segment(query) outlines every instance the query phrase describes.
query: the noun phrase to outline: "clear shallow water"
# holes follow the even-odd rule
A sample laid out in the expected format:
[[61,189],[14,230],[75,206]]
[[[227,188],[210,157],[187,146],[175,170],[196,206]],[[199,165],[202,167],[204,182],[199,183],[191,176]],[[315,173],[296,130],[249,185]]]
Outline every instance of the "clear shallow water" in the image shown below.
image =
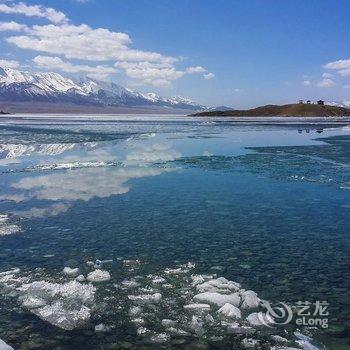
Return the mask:
[[[139,276],[139,289],[148,286],[162,292],[164,303],[149,307],[147,320],[157,335],[165,332],[160,323],[162,318],[190,317],[182,310],[183,302],[192,299],[191,274],[214,274],[241,283],[244,288],[256,291],[260,297],[274,302],[283,301],[287,302],[326,300],[330,303],[329,330],[306,330],[317,341],[332,349],[345,349],[349,347],[349,310],[350,250],[348,228],[350,205],[350,133],[348,128],[328,126],[321,135],[315,132],[317,126],[216,123],[211,120],[186,120],[142,121],[110,120],[102,122],[81,119],[56,125],[49,118],[39,122],[7,121],[0,125],[0,170],[1,174],[0,213],[8,214],[3,230],[10,225],[17,226],[20,232],[0,236],[0,272],[17,267],[22,269],[18,276],[33,281],[63,283],[73,280],[62,273],[64,266],[77,267],[86,276],[91,270],[86,261],[113,259],[104,268],[110,272],[112,280],[98,284],[90,320],[83,326],[71,331],[64,331],[41,320],[21,305],[18,295],[4,283],[0,302],[1,310],[0,337],[15,347],[43,348],[114,348],[141,347],[240,348],[242,338],[224,335],[216,328],[208,330],[206,335],[175,336],[161,344],[149,343],[151,336],[137,335],[138,326],[130,322],[128,296],[141,291],[122,287],[121,281]],[[196,263],[196,267],[181,278],[168,277],[164,270],[188,262]],[[148,274],[165,276],[174,287],[168,291],[146,279]],[[100,323],[115,327],[108,333],[96,333],[93,328]],[[269,348],[267,335],[258,330],[262,348]],[[213,339],[216,332],[223,339]]]

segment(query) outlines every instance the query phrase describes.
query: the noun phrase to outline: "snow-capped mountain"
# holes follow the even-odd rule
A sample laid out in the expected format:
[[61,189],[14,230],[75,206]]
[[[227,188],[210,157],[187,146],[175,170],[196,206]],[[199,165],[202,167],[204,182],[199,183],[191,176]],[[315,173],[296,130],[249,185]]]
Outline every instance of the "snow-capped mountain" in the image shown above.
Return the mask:
[[350,101],[344,101],[342,102],[326,102],[326,105],[328,105],[340,107],[350,108]]
[[143,94],[123,87],[115,83],[103,82],[88,78],[76,80],[64,77],[58,73],[48,72],[41,72],[35,73],[0,67],[0,101],[15,102],[51,102],[70,103],[78,105],[110,106],[117,107],[154,107],[196,110],[203,110],[207,107],[198,104],[191,100],[181,97],[165,98],[153,93]]

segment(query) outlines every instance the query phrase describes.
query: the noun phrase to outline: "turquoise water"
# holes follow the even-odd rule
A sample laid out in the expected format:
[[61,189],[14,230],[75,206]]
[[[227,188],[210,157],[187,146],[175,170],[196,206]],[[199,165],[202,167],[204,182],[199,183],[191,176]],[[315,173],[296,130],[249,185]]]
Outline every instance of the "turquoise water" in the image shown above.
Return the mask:
[[[154,334],[167,334],[161,326],[161,319],[176,318],[183,325],[191,318],[183,310],[183,303],[193,297],[189,282],[191,274],[215,274],[239,283],[246,289],[254,290],[262,298],[272,302],[325,301],[329,303],[329,329],[299,329],[313,338],[312,343],[319,348],[348,349],[350,345],[350,268],[349,264],[350,248],[349,225],[350,203],[350,131],[348,127],[327,125],[321,135],[316,132],[317,127],[312,125],[288,125],[238,124],[227,122],[180,120],[83,120],[56,121],[48,118],[37,122],[22,120],[9,120],[0,124],[0,170],[1,174],[0,213],[7,215],[0,227],[0,273],[15,268],[21,269],[10,280],[0,279],[0,337],[15,348],[64,349],[189,348],[240,349],[244,337],[225,333],[216,325],[201,332],[170,336],[155,340]],[[64,267],[79,268],[79,273],[85,276],[94,269],[86,263],[98,260],[113,260],[100,265],[112,276],[109,281],[95,283],[96,290],[89,320],[71,330],[61,329],[36,316],[34,311],[23,304],[22,285],[36,281],[64,284],[75,279],[62,273]],[[151,334],[138,334],[139,325],[132,322],[128,310],[132,307],[129,296],[140,293],[140,288],[152,288],[152,293],[161,292],[163,301],[143,307],[145,326]],[[278,345],[271,341],[266,331],[257,330],[254,337],[261,342],[255,348],[268,349]],[[189,262],[196,265],[180,277],[165,273],[165,269],[178,267]],[[297,327],[291,324],[268,331],[291,338]],[[157,287],[150,276],[163,276],[172,287]],[[95,331],[94,326],[103,324],[111,328],[103,332]],[[137,282],[138,286],[125,287],[125,280]]]

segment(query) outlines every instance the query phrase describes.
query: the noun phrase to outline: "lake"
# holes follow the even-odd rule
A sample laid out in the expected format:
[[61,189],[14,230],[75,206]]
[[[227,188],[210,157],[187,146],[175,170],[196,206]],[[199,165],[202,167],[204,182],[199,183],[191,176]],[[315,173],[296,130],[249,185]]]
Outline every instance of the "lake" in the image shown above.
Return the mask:
[[[234,122],[230,119],[142,116],[99,117],[7,116],[0,119],[0,338],[16,349],[240,349],[248,348],[277,349],[295,348],[314,349],[350,349],[350,241],[349,228],[350,206],[350,127],[343,123],[324,121],[320,124],[305,120]],[[281,319],[293,311],[292,320]],[[234,304],[239,299],[235,309],[221,306]],[[272,309],[260,304],[266,300]],[[272,320],[273,310],[280,312]]]

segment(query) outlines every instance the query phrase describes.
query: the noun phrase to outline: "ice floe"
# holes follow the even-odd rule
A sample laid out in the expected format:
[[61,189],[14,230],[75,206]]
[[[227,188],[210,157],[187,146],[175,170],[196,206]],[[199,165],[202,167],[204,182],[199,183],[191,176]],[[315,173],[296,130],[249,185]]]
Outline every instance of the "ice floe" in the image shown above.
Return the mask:
[[15,234],[20,232],[20,227],[16,224],[12,222],[10,216],[7,214],[0,214],[0,236],[5,236]]
[[104,324],[99,324],[95,326],[95,332],[106,333],[106,332],[110,332],[112,328],[111,327]]
[[228,318],[235,318],[239,319],[242,317],[240,309],[233,305],[228,303],[227,303],[218,310],[218,312],[219,314],[224,316]]
[[[18,293],[18,299],[22,307],[28,310],[44,321],[66,330],[72,330],[78,327],[89,327],[97,333],[106,333],[120,326],[132,328],[136,337],[146,344],[183,344],[199,339],[213,341],[219,348],[220,341],[229,344],[237,344],[244,349],[272,349],[276,350],[295,349],[315,350],[312,339],[299,332],[294,334],[292,328],[276,327],[273,318],[268,314],[256,292],[243,289],[240,284],[215,275],[195,274],[193,264],[185,264],[161,270],[153,274],[142,274],[142,263],[137,260],[123,261],[120,265],[111,263],[110,271],[95,269],[96,262],[83,263],[77,272],[73,268],[65,269],[68,274],[58,274],[60,283],[55,283],[42,280],[29,282],[18,268],[0,272],[0,285]],[[86,278],[82,274],[78,276],[80,270],[85,273],[86,269],[91,269]],[[122,315],[115,324],[116,319],[107,315]],[[115,269],[117,265],[121,268],[115,276]],[[95,283],[102,280],[103,284]],[[121,277],[118,282],[117,275]]]
[[239,293],[225,294],[221,294],[217,292],[204,292],[194,296],[194,300],[201,302],[205,302],[210,304],[214,304],[217,306],[221,307],[223,306],[227,303],[231,304],[236,307],[240,306],[241,300]]
[[111,279],[110,273],[109,272],[104,270],[96,269],[88,274],[87,276],[87,280],[94,283],[107,281]]
[[68,276],[75,277],[79,274],[79,268],[74,268],[66,267],[63,269],[63,273]]
[[14,350],[14,349],[2,340],[0,338],[0,350]]
[[240,306],[244,309],[254,309],[259,307],[261,300],[260,300],[255,292],[250,290],[248,290],[241,293],[242,301],[242,305]]
[[45,281],[36,281],[31,283],[23,285],[17,288],[21,294],[20,299],[22,305],[43,320],[48,322],[60,328],[67,330],[71,330],[82,325],[90,319],[91,313],[90,307],[93,303],[94,299],[95,288],[91,285],[83,285],[76,281],[72,281],[64,284],[52,283]]

